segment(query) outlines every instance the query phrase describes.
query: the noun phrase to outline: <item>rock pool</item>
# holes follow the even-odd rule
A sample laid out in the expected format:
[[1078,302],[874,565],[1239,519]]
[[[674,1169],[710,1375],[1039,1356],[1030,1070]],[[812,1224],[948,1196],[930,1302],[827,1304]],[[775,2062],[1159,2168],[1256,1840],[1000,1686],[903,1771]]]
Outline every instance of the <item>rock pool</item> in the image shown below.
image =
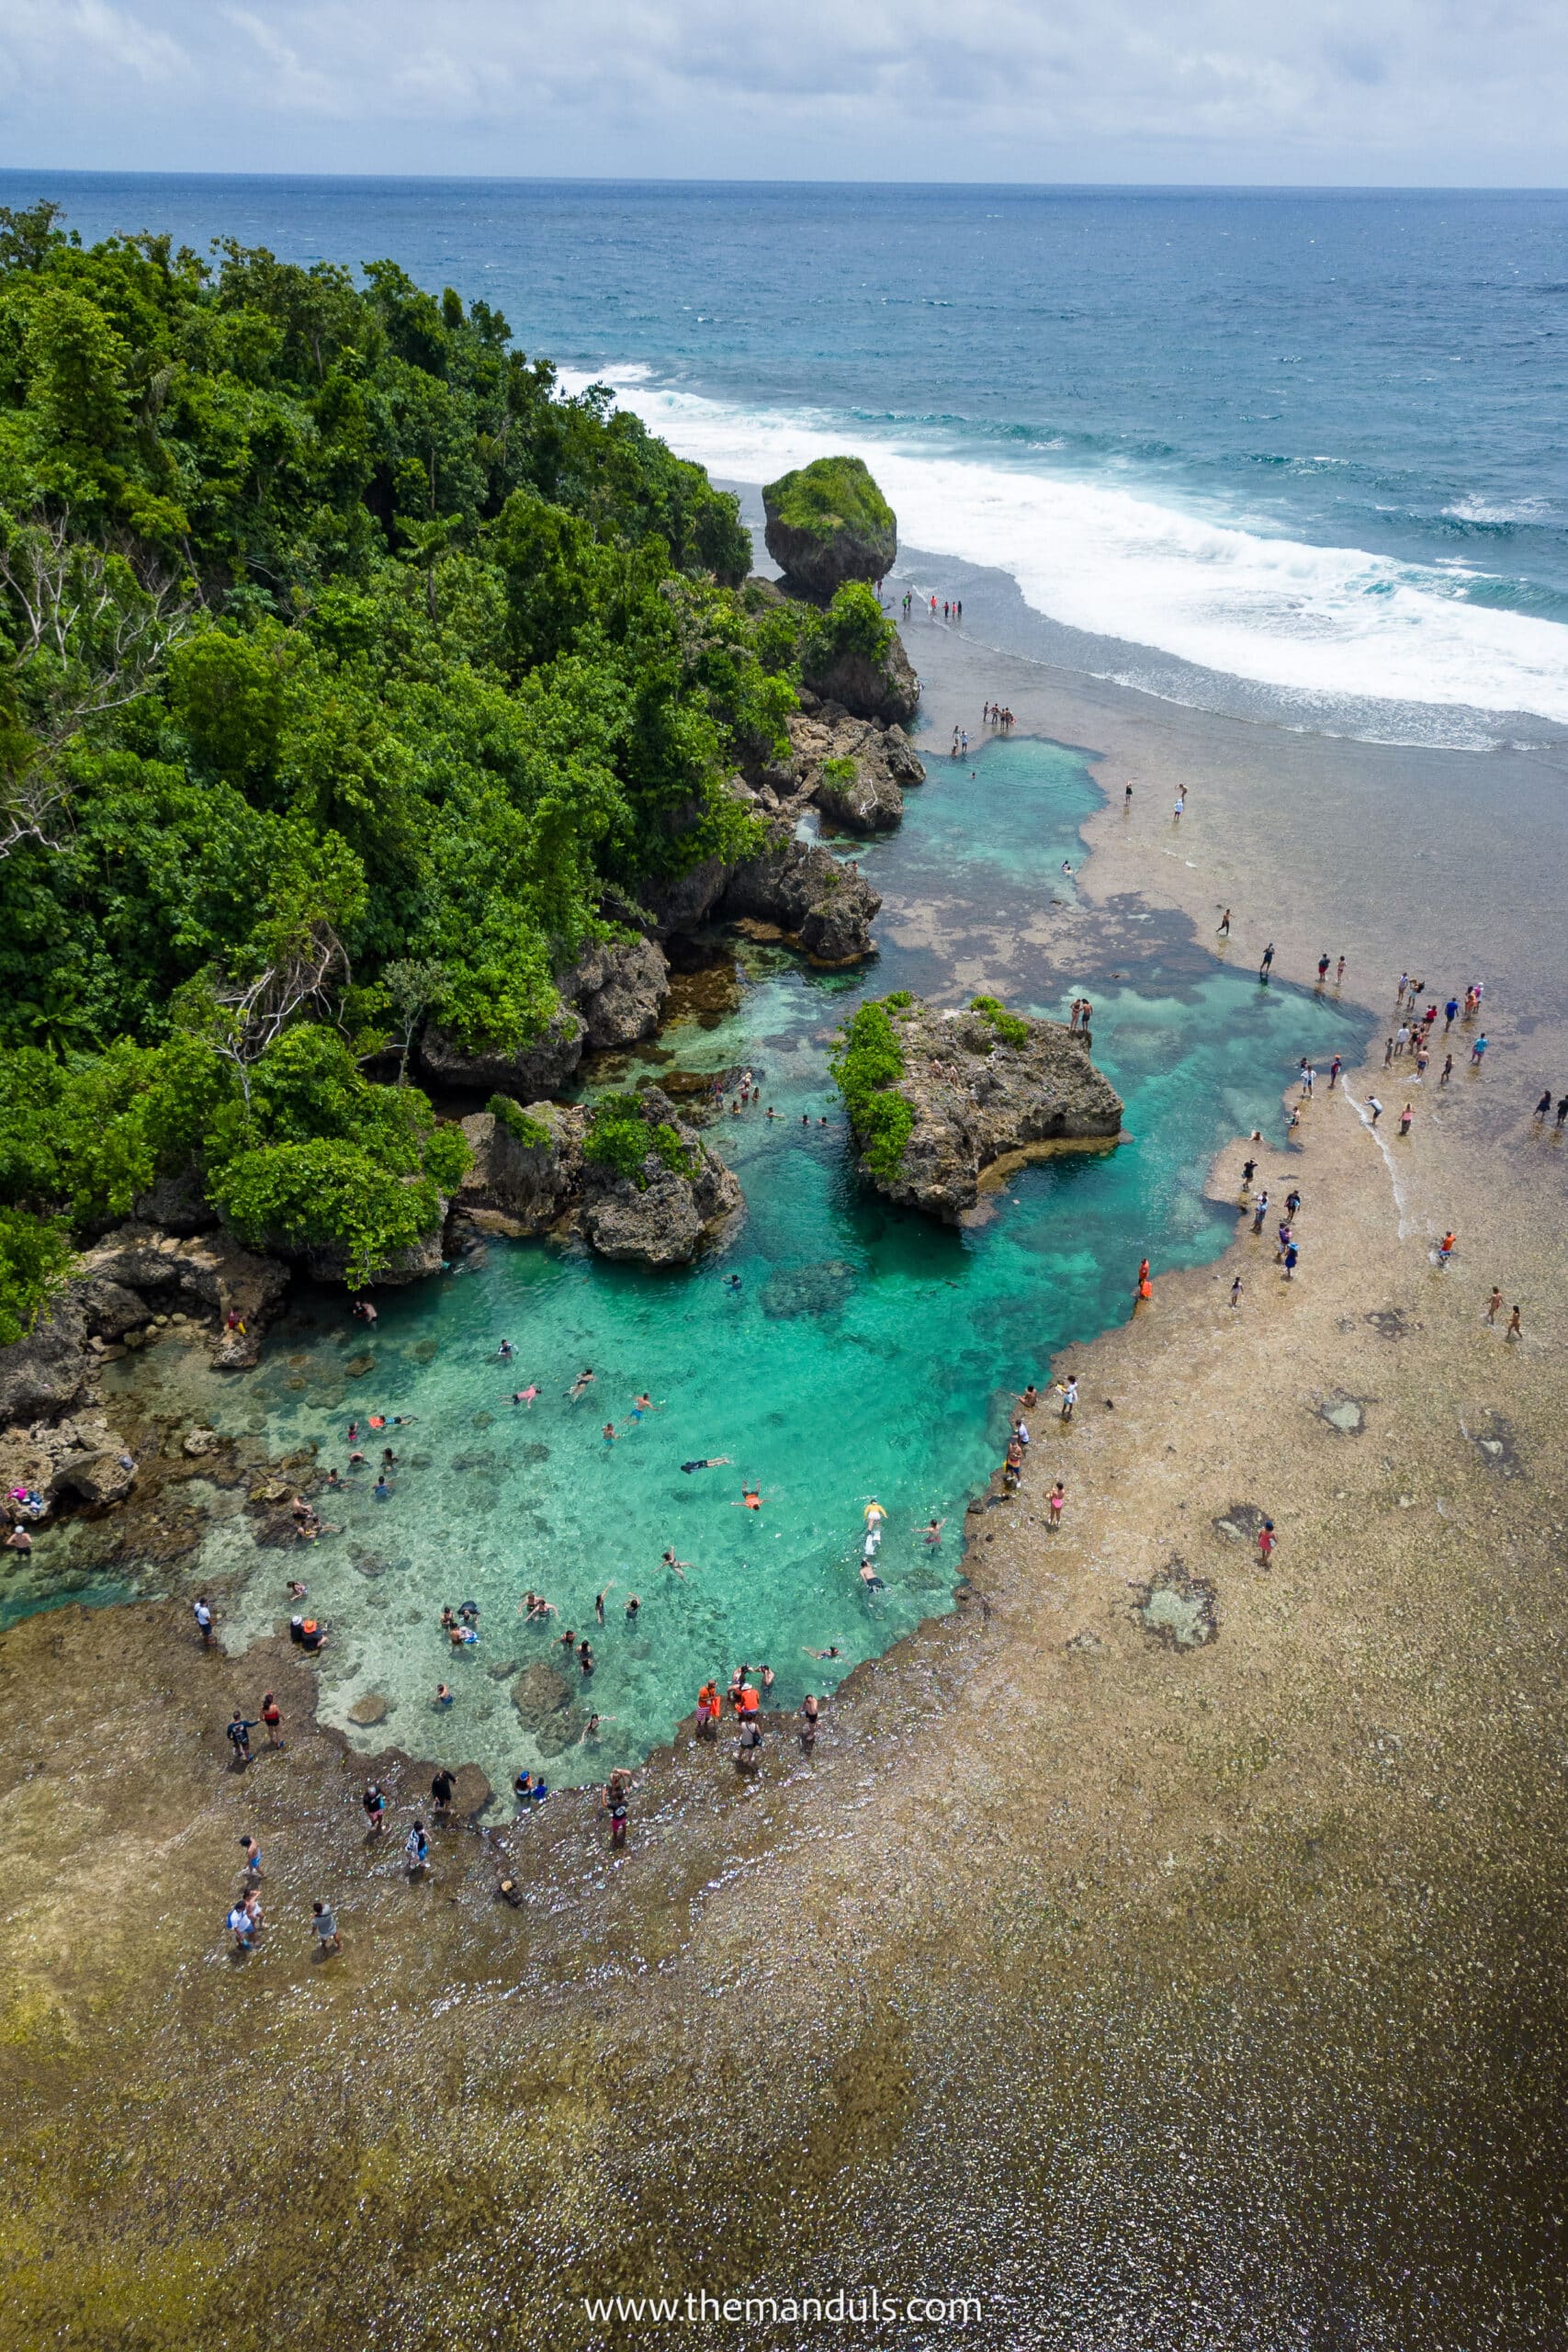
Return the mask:
[[[1134,903],[1086,909],[1062,865],[1079,863],[1078,826],[1099,802],[1082,755],[1043,741],[992,741],[967,762],[935,760],[897,836],[873,845],[841,843],[883,891],[879,961],[850,974],[813,971],[780,948],[740,943],[736,988],[696,987],[692,1010],[641,1057],[619,1057],[593,1083],[750,1066],[765,1107],[716,1120],[709,1137],[741,1176],[750,1214],[735,1247],[694,1270],[656,1274],[531,1244],[493,1241],[439,1281],[382,1295],[373,1342],[328,1292],[298,1292],[257,1372],[236,1380],[182,1367],[181,1403],[281,1455],[314,1446],[320,1468],[346,1468],[348,1420],[404,1414],[391,1498],[376,1500],[368,1470],[323,1510],[343,1531],[311,1547],[263,1550],[235,1493],[187,1568],[229,1589],[223,1633],[231,1649],[287,1620],[286,1577],[301,1574],[333,1638],[321,1661],[323,1714],[361,1745],[430,1751],[438,1680],[455,1691],[440,1746],[479,1762],[501,1787],[522,1764],[574,1782],[666,1739],[707,1676],[771,1663],[777,1703],[795,1705],[953,1601],[966,1504],[998,1460],[1010,1398],[1066,1347],[1125,1314],[1141,1255],[1160,1271],[1217,1255],[1233,1226],[1201,1191],[1213,1150],[1256,1125],[1280,1137],[1280,1093],[1300,1055],[1353,1051],[1365,1031],[1357,1010],[1220,966],[1181,924]],[[1125,1099],[1128,1139],[1112,1152],[1055,1157],[1012,1174],[976,1228],[952,1232],[876,1203],[857,1184],[825,1062],[834,1024],[864,995],[903,986],[946,1003],[990,987],[1024,1010],[1061,1015],[1073,994],[1093,996],[1096,1057]],[[873,1494],[887,1508],[879,1593],[864,1596],[856,1577],[863,1512]],[[479,1642],[454,1657],[437,1623],[442,1603],[479,1602]],[[598,1664],[590,1679],[557,1644],[566,1628],[591,1636]],[[517,1613],[529,1586],[559,1610],[545,1629]],[[108,1386],[161,1376],[129,1363],[110,1368]],[[576,1405],[563,1392],[587,1365],[595,1381]],[[604,1719],[596,1745],[579,1739],[591,1709]],[[761,1487],[761,1513],[739,1508],[743,1483]],[[1050,1464],[1052,1422],[1043,1414],[1033,1432]],[[531,1408],[509,1401],[530,1383],[541,1392]],[[936,1548],[921,1533],[932,1517],[946,1521]],[[642,1390],[657,1409],[629,1419]],[[660,1566],[672,1546],[685,1579]]]

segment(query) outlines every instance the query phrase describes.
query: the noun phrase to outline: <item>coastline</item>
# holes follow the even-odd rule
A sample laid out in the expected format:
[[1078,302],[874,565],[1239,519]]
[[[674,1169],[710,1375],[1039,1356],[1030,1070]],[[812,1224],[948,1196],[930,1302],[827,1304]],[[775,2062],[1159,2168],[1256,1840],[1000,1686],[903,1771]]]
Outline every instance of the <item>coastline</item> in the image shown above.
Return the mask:
[[[1347,1104],[1315,1102],[1296,1150],[1264,1161],[1307,1191],[1303,1278],[1287,1293],[1247,1233],[1213,1266],[1161,1279],[1152,1308],[1077,1354],[1085,1403],[1071,1435],[1042,1423],[1021,1502],[974,1507],[964,1563],[976,1597],[850,1678],[812,1766],[784,1744],[752,1783],[716,1758],[661,1762],[641,1784],[633,1853],[612,1866],[583,1795],[549,1808],[505,1846],[528,1874],[523,1920],[495,1903],[478,1840],[416,1892],[388,1868],[344,1905],[345,1968],[329,1976],[288,1945],[237,1981],[210,1946],[211,1855],[254,1815],[276,1861],[268,1903],[296,1913],[326,1859],[343,1885],[363,1877],[349,1756],[328,1793],[310,1733],[277,1784],[211,1785],[229,1677],[142,1603],[141,1645],[118,1640],[109,1611],[29,1621],[0,1643],[11,1813],[24,1829],[4,1928],[19,1986],[7,2040],[13,2139],[60,2152],[54,2108],[74,2094],[81,2138],[178,2167],[189,2182],[189,2222],[153,2230],[132,2190],[65,2161],[31,2193],[29,2237],[69,2227],[92,2247],[67,2281],[14,2241],[16,2324],[101,2324],[112,2293],[169,2296],[185,2326],[245,2327],[238,2283],[196,2256],[192,2235],[233,2209],[217,2158],[161,2094],[175,2051],[251,2019],[247,2105],[296,2146],[299,2100],[345,2099],[309,2217],[247,2204],[245,2228],[282,2281],[270,2320],[307,2346],[389,2320],[434,2331],[435,2265],[416,2227],[478,2179],[488,2250],[526,2202],[530,2242],[510,2253],[516,2341],[586,2341],[572,2294],[761,2278],[985,2288],[1038,2342],[1077,2342],[1112,2294],[1156,2343],[1188,2341],[1200,2284],[1216,2313],[1249,2275],[1246,2342],[1276,2340],[1322,2287],[1335,2171],[1358,2185],[1368,2238],[1333,2251],[1382,2312],[1391,2230],[1441,2311],[1465,2309],[1488,2113],[1551,2151],[1562,2045],[1534,1996],[1560,1966],[1553,1755],[1565,1724],[1552,1623],[1561,1172],[1528,1131],[1527,1056],[1568,1061],[1539,891],[1547,810],[1514,811],[1481,904],[1450,811],[1472,811],[1483,755],[1267,746],[1287,795],[1261,796],[1255,730],[1096,689],[912,628],[931,737],[993,692],[1032,729],[1093,746],[1107,805],[1089,823],[1085,905],[1111,922],[1131,891],[1213,930],[1210,905],[1270,908],[1281,973],[1346,951],[1348,991],[1382,1003],[1401,964],[1484,965],[1496,1051],[1413,1136],[1396,1216],[1385,1161]],[[400,2044],[398,2086],[354,2087],[361,2015],[439,1997],[461,1986],[465,2061],[455,2086],[438,2036]],[[1529,2196],[1536,2155],[1483,2225],[1486,2281],[1547,2296],[1561,2259]],[[1154,1641],[1129,1600],[1175,1557],[1217,1593],[1219,1637],[1180,1655]],[[408,2276],[330,2272],[331,2223],[352,2229],[365,2171]],[[1451,855],[1421,875],[1412,942],[1393,855],[1413,854],[1408,776],[1425,774]],[[744,2083],[761,2064],[769,2094],[736,2167],[691,2085]],[[940,2177],[911,2155],[957,2143],[998,2188],[955,2233]],[[1531,1300],[1523,1348],[1477,1327],[1493,1258]],[[1269,1577],[1213,1522],[1244,1499],[1276,1516],[1282,1542]],[[485,2275],[442,2286],[446,2341],[478,2341],[499,2289]],[[1299,2202],[1256,2223],[1262,2267],[1235,2233],[1249,2168]],[[1392,2181],[1365,2178],[1360,2150],[1403,2115],[1407,2158]],[[787,2211],[761,2213],[743,2173],[776,2164],[794,2188]],[[310,2051],[268,2022],[304,1981],[312,2010]],[[1067,1526],[1051,1538],[1032,1513],[1058,1467],[1070,1488]],[[1461,1256],[1439,1274],[1422,1238],[1453,1223]],[[1355,864],[1327,855],[1359,789]],[[1336,1396],[1360,1401],[1359,1435],[1321,1418]],[[117,1726],[115,1772],[92,1785],[105,1720]],[[1470,2136],[1430,2094],[1434,2078],[1454,2083]],[[1173,841],[1170,790],[1191,769],[1192,797]],[[1219,1154],[1213,1197],[1231,1198],[1236,1148]],[[320,2333],[312,2297],[332,2276],[333,2330]],[[1122,769],[1137,758],[1133,818],[1117,808]],[[1234,1262],[1248,1286],[1239,1317],[1224,1303]],[[157,2255],[132,2287],[124,2245]],[[403,2140],[407,2101],[420,2101],[425,2136]],[[1295,899],[1299,856],[1323,898]]]

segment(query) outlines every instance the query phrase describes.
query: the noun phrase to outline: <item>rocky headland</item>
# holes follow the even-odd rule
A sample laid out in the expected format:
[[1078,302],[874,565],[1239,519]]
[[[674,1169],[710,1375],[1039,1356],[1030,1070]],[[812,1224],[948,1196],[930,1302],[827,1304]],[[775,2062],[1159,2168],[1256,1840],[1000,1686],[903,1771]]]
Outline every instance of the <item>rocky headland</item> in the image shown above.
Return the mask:
[[902,993],[863,1005],[841,1033],[833,1069],[847,1105],[863,1175],[885,1197],[954,1224],[976,1206],[986,1174],[1001,1163],[1060,1145],[1104,1146],[1122,1132],[1122,1100],[1090,1059],[1089,1039],[1061,1023],[1026,1018],[983,996],[964,1010],[942,1012]]

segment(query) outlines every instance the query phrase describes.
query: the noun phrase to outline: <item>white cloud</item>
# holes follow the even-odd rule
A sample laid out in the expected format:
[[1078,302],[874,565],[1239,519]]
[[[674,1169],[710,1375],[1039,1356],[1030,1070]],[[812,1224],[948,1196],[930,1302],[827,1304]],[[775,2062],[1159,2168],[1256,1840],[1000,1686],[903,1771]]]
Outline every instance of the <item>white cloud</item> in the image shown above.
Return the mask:
[[0,0],[0,133],[7,161],[56,165],[564,172],[982,179],[1029,176],[1562,181],[1568,159],[1568,17],[1545,0]]

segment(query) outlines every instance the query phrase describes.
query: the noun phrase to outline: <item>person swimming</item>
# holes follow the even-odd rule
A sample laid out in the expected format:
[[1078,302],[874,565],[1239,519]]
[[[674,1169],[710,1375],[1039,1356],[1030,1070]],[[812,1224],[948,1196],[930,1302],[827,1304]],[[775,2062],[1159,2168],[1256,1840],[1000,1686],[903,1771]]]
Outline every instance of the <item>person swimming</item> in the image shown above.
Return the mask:
[[680,1465],[682,1472],[688,1474],[711,1467],[731,1464],[732,1457],[716,1457],[694,1458],[684,1462]]

